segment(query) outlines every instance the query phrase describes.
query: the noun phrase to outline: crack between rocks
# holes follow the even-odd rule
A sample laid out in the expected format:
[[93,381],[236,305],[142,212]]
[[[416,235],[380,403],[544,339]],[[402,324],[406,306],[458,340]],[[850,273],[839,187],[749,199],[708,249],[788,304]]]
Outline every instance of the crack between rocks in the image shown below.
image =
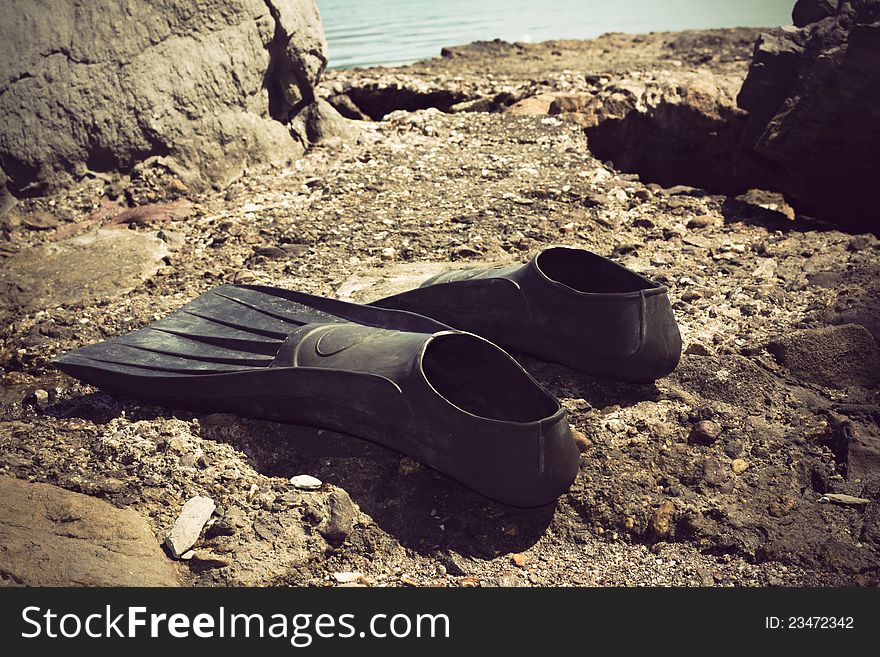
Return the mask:
[[5,569],[0,569],[0,578],[2,578],[10,580],[16,584],[22,586],[25,584],[23,580],[4,568]]
[[[263,79],[263,87],[267,89],[269,97],[269,116],[273,119],[286,125],[308,105],[314,102],[314,94],[309,84],[303,85],[304,72],[297,66],[288,71],[293,77],[300,94],[300,99],[296,104],[291,106],[284,96],[282,90],[280,76],[282,72],[280,68],[281,59],[290,42],[291,36],[287,34],[281,22],[280,12],[271,0],[263,0],[275,24],[273,39],[268,45],[269,63]],[[310,50],[308,54],[317,56],[324,62],[324,55]]]

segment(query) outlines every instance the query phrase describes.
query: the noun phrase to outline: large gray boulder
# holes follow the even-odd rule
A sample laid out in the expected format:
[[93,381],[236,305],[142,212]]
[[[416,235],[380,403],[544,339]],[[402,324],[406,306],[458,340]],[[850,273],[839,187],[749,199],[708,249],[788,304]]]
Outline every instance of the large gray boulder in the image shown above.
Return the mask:
[[762,35],[757,42],[748,75],[737,98],[738,105],[750,113],[743,139],[745,144],[776,168],[773,186],[793,198],[799,210],[856,229],[877,230],[880,226],[876,209],[876,183],[880,176],[880,49],[880,0],[799,0],[792,15],[797,27],[782,28]]
[[63,183],[83,171],[127,171],[138,162],[154,155],[173,157],[195,188],[211,183],[223,184],[251,166],[282,164],[302,154],[306,140],[305,119],[314,100],[314,87],[327,62],[326,44],[315,0],[144,0],[4,0],[0,5],[0,167],[12,192],[35,191]]

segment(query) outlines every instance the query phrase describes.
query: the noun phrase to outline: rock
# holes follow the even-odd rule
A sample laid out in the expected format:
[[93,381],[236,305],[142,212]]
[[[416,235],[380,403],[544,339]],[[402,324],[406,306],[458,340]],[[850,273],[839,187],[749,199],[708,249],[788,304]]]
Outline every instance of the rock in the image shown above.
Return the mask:
[[0,147],[0,159],[12,192],[48,185],[59,186],[86,169],[129,171],[139,161],[158,154],[176,160],[187,178],[181,181],[190,188],[229,181],[247,168],[268,164],[282,164],[303,154],[301,142],[291,133],[300,131],[298,112],[314,100],[314,87],[327,61],[326,44],[314,0],[210,0],[195,7],[184,0],[158,0],[148,3],[125,0],[83,5],[76,0],[60,0],[50,5],[16,0],[0,5]]
[[6,187],[8,180],[2,168],[0,168],[0,221],[4,220],[9,213],[15,206],[17,202],[15,198]]
[[748,462],[743,459],[738,458],[731,461],[731,467],[735,475],[743,474],[750,466]]
[[792,22],[797,27],[803,27],[821,20],[836,13],[839,5],[839,0],[797,0],[792,10]]
[[25,215],[22,219],[22,224],[27,228],[34,230],[50,230],[56,228],[60,223],[59,219],[53,215],[45,212],[36,213]]
[[583,113],[598,102],[596,95],[588,93],[565,94],[561,93],[554,94],[547,113],[554,115],[569,113]]
[[166,188],[172,196],[187,196],[190,192],[189,188],[178,178],[173,178],[167,183]]
[[272,245],[265,245],[254,249],[255,255],[264,257],[270,259],[283,259],[288,257],[288,252],[282,248]]
[[689,228],[703,228],[715,226],[719,226],[721,222],[720,218],[710,214],[706,214],[693,217],[688,221],[687,226]]
[[880,351],[871,333],[862,326],[854,324],[795,331],[775,339],[768,344],[768,349],[780,364],[784,365],[798,380],[815,383],[833,388],[842,389],[851,386],[874,386],[880,379]]
[[[705,346],[699,343],[689,343],[684,352],[684,353],[688,355],[705,356],[709,356],[710,352]],[[702,297],[701,296],[694,297],[690,300],[695,300]]]
[[555,94],[544,93],[536,96],[532,96],[519,101],[511,105],[505,109],[505,113],[516,116],[540,116],[549,114],[552,105],[556,99]]
[[48,407],[49,403],[49,394],[46,390],[38,389],[33,392],[34,406],[40,410],[44,410]]
[[736,102],[750,114],[743,136],[743,144],[774,165],[773,189],[793,198],[799,211],[856,229],[878,227],[875,187],[880,169],[876,154],[880,149],[876,110],[880,102],[880,0],[803,0],[796,5],[792,17],[801,28],[787,27],[762,34],[755,46],[752,63]]
[[178,558],[195,545],[205,525],[208,521],[216,508],[216,503],[210,498],[198,496],[192,498],[185,503],[165,542],[173,557]]
[[493,96],[477,98],[460,102],[453,105],[449,108],[450,113],[473,112],[487,112],[498,111],[515,101],[515,99],[511,99],[510,103],[498,102]]
[[366,583],[366,579],[362,573],[358,572],[334,572],[331,577],[338,583],[341,584],[355,583],[364,584]]
[[524,568],[529,560],[529,556],[524,553],[516,553],[511,556],[512,561],[517,567]]
[[127,293],[157,272],[168,252],[166,243],[154,237],[133,231],[116,228],[99,230],[55,243],[25,249],[3,261],[0,267],[0,310],[25,312],[61,306],[82,306],[98,300],[106,300]]
[[[471,98],[460,91],[443,88],[427,80],[414,76],[395,75],[376,79],[368,77],[357,80],[333,97],[333,106],[340,113],[351,118],[358,118],[349,107],[349,100],[361,115],[377,121],[396,111],[412,112],[432,108],[447,112],[455,105]],[[341,101],[340,95],[347,95],[348,101]]]
[[307,136],[310,143],[314,144],[329,143],[333,142],[348,143],[355,141],[360,131],[358,127],[350,119],[345,117],[332,105],[323,99],[317,99],[313,105],[307,110],[306,121]]
[[453,247],[450,252],[450,259],[453,261],[466,258],[474,258],[481,255],[480,251],[466,244]]
[[324,525],[319,530],[323,537],[330,543],[342,543],[352,533],[354,526],[354,522],[357,516],[357,509],[348,495],[345,491],[337,489],[330,493],[327,499],[328,517]]
[[309,252],[310,247],[308,244],[290,243],[282,244],[280,248],[286,252],[290,256],[301,256]]
[[200,549],[188,551],[189,556],[190,567],[195,570],[204,570],[229,567],[233,562],[227,557],[216,554],[208,550]]
[[871,235],[857,235],[852,238],[847,246],[847,250],[851,252],[857,252],[865,250],[874,246],[877,244],[877,238]]
[[397,472],[402,476],[408,476],[422,469],[422,464],[418,461],[409,457],[402,455],[399,460]]
[[0,575],[4,580],[25,586],[138,586],[180,586],[181,582],[174,564],[164,555],[146,521],[132,509],[119,509],[104,501],[45,484],[27,482],[0,475]]
[[603,90],[596,125],[586,129],[590,149],[597,158],[612,161],[619,170],[638,174],[644,182],[658,183],[667,188],[682,184],[701,188],[714,193],[734,195],[753,187],[766,178],[766,168],[740,146],[748,116],[735,105],[741,78],[735,75],[723,75],[706,70],[692,71],[664,71],[644,84],[618,82]]
[[145,204],[125,210],[113,217],[112,222],[116,224],[146,225],[151,223],[186,219],[192,213],[192,205],[189,201],[179,200],[166,203]]
[[302,474],[291,477],[289,481],[295,488],[303,490],[318,490],[322,485],[322,481],[312,476],[305,474]]
[[713,458],[703,461],[703,481],[710,486],[719,487],[723,485],[730,477],[730,471],[726,468],[722,466],[721,462]]
[[738,210],[743,211],[756,210],[768,218],[792,221],[796,218],[795,210],[788,204],[782,194],[762,189],[753,188],[737,196],[735,200],[739,205]]
[[343,117],[354,120],[369,120],[369,117],[360,110],[347,94],[341,93],[327,98],[327,102]]
[[571,428],[571,433],[575,443],[581,453],[585,452],[589,449],[591,442],[587,437],[585,433],[575,428]]
[[842,439],[836,451],[841,456],[840,460],[845,466],[845,473],[848,480],[866,480],[880,476],[880,437],[877,425],[872,426],[861,423],[843,422],[834,432]]
[[674,504],[672,500],[664,500],[658,508],[654,512],[649,523],[649,529],[654,538],[661,539],[668,537],[672,531],[673,525],[673,519],[675,508]]
[[721,434],[721,427],[716,423],[710,420],[703,420],[694,424],[689,435],[689,442],[693,444],[708,445],[712,444],[717,441]]
[[241,420],[235,415],[227,413],[211,413],[201,417],[200,421],[203,425],[215,427],[225,427],[232,426]]
[[870,500],[845,494],[826,493],[822,497],[820,501],[828,501],[842,506],[859,507],[863,507],[870,503]]
[[484,581],[483,586],[490,587],[500,587],[505,588],[526,586],[526,583],[515,574],[512,573],[504,575]]
[[768,507],[768,513],[773,517],[780,518],[788,515],[798,506],[795,499],[788,495],[782,495],[770,503]]
[[445,568],[448,574],[458,577],[466,576],[470,573],[472,566],[467,558],[451,550],[439,554],[438,559]]

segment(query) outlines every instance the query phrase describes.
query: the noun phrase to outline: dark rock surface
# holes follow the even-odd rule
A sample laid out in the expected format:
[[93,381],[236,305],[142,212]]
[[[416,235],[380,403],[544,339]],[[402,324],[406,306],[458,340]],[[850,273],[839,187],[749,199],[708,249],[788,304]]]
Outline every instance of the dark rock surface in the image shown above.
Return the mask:
[[840,389],[853,385],[871,386],[880,382],[880,352],[872,335],[865,327],[854,324],[796,331],[772,341],[768,347],[779,362],[800,380]]
[[749,112],[749,122],[743,137],[745,144],[769,162],[776,172],[771,186],[794,199],[799,210],[856,229],[879,230],[874,186],[880,174],[880,163],[875,155],[880,151],[880,0],[799,1],[792,15],[798,28],[782,28],[762,35],[755,46],[752,65],[738,97],[738,105]]
[[797,0],[792,11],[792,18],[793,24],[797,27],[804,27],[812,23],[817,22],[828,16],[834,14],[839,5],[839,0]]
[[85,171],[129,171],[138,162],[153,156],[172,156],[192,187],[227,182],[249,167],[286,162],[303,154],[304,130],[294,119],[314,100],[314,87],[326,63],[326,45],[314,0],[210,0],[195,7],[187,0],[163,0],[147,3],[132,0],[86,3],[69,0],[51,3],[11,0],[0,5],[0,167],[9,178],[8,185],[14,193],[29,193],[82,176]]
[[670,187],[681,184],[702,188],[712,192],[736,195],[763,184],[768,177],[765,168],[740,145],[747,116],[734,102],[740,82],[739,76],[721,76],[705,70],[696,74],[687,72],[671,73],[636,91],[624,88],[623,96],[630,106],[622,113],[618,108],[612,116],[600,116],[587,130],[591,150],[601,159],[611,160],[620,170],[638,173],[642,180]]

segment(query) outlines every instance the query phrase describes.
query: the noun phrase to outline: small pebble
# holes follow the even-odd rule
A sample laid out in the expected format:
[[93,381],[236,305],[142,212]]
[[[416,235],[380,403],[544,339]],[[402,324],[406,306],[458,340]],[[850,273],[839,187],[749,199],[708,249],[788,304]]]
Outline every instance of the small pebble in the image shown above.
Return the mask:
[[529,559],[528,555],[521,553],[517,553],[512,555],[512,561],[516,566],[521,568],[525,567]]
[[694,444],[710,445],[717,441],[721,434],[721,427],[716,423],[710,420],[703,420],[694,424],[690,432],[689,441]]
[[575,428],[571,428],[571,433],[575,443],[581,453],[586,452],[591,444],[585,433]]
[[738,475],[746,471],[749,467],[749,463],[743,459],[737,458],[732,461],[731,466],[734,473]]
[[650,529],[652,534],[658,538],[663,538],[669,535],[672,529],[672,524],[675,507],[671,500],[665,500],[654,512],[650,521]]
[[769,514],[773,517],[781,518],[792,512],[797,506],[797,502],[790,496],[784,495],[771,502],[768,508]]
[[302,474],[291,477],[289,480],[290,484],[296,488],[302,490],[318,490],[322,485],[322,481],[310,475],[305,474]]
[[704,346],[698,343],[690,343],[685,350],[685,354],[692,355],[705,356],[709,356],[710,354],[709,350]]
[[42,389],[38,389],[33,392],[34,402],[35,406],[40,410],[44,410],[48,407],[49,403],[49,395],[47,391]]
[[694,217],[688,221],[687,226],[689,228],[696,229],[709,227],[718,224],[718,219],[714,216],[709,214],[705,214]]

